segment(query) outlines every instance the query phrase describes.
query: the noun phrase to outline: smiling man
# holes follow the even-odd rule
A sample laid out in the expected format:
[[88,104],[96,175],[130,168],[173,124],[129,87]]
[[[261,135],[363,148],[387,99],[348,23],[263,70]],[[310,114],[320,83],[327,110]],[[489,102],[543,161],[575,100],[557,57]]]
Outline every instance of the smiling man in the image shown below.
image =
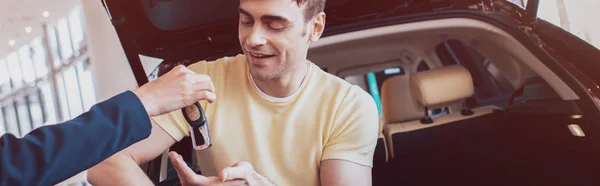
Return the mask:
[[[226,185],[230,184],[267,185],[370,185],[373,155],[378,135],[379,118],[374,100],[362,89],[325,72],[306,58],[309,44],[319,39],[325,27],[324,0],[240,0],[239,13],[239,39],[244,55],[223,58],[210,62],[202,61],[189,66],[195,73],[210,75],[216,97],[213,103],[201,102],[206,114],[213,139],[213,147],[196,153],[203,175],[197,175],[186,166],[180,156],[175,153],[170,154],[171,160],[177,169],[182,185]],[[151,184],[138,165],[156,158],[170,146],[189,134],[189,128],[180,110],[153,118],[155,126],[149,138],[133,145],[90,170],[88,177],[93,185],[137,185]]]

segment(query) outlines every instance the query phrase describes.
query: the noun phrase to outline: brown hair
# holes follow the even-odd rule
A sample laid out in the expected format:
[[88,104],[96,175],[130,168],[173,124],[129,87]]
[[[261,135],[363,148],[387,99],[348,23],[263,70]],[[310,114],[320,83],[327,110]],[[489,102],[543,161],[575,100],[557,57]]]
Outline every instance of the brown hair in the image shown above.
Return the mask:
[[304,6],[304,16],[306,22],[319,13],[324,11],[326,0],[296,0],[296,1],[300,7]]

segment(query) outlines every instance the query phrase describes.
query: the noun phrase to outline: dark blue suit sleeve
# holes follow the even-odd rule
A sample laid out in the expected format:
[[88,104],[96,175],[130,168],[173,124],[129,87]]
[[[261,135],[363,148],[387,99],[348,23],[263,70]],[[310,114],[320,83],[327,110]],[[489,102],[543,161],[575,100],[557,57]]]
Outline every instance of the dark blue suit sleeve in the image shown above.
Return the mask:
[[45,185],[54,185],[97,164],[132,144],[148,137],[151,131],[151,124],[150,119],[144,107],[138,97],[132,91],[127,91],[95,105],[87,112],[71,120],[60,124],[43,126],[34,130],[19,140],[11,134],[4,134],[0,139],[0,185],[7,186],[25,185],[30,186]]

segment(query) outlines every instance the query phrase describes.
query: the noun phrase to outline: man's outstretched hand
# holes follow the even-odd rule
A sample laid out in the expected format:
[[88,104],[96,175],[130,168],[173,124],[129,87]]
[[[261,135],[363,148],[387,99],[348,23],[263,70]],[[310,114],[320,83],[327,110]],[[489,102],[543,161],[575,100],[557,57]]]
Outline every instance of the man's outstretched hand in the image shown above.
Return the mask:
[[241,162],[234,165],[230,167],[225,168],[219,173],[219,177],[207,177],[197,174],[190,169],[186,164],[181,156],[175,152],[170,152],[169,156],[174,166],[178,173],[180,180],[182,186],[226,186],[233,185],[256,186],[275,186],[270,181],[255,171],[250,163],[246,162]]
[[253,186],[274,186],[274,184],[264,177],[255,171],[250,163],[243,161],[236,164],[230,167],[223,169],[219,174],[219,179],[224,182],[238,180],[244,180],[246,185]]
[[237,180],[223,181],[216,177],[207,177],[197,174],[191,169],[187,166],[181,155],[180,155],[175,152],[170,152],[169,157],[178,174],[179,179],[182,186],[242,186],[247,185],[245,180]]
[[182,65],[179,65],[155,80],[146,84],[132,91],[139,97],[147,112],[151,117],[160,115],[179,109],[192,105],[199,101],[205,100],[211,103],[216,99],[213,83],[208,75],[196,73]]

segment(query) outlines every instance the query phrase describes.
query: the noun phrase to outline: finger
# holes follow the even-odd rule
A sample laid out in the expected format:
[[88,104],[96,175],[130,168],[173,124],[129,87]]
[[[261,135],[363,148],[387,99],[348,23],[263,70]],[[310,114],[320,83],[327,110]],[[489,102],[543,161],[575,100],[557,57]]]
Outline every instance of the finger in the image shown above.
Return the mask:
[[199,91],[192,94],[192,98],[194,102],[202,100],[205,100],[209,102],[210,103],[214,102],[216,99],[216,94],[212,93],[214,92],[206,91]]
[[231,167],[226,167],[228,168],[223,169],[219,175],[219,177],[221,181],[225,181],[237,179],[245,179],[252,175],[255,172],[249,162],[241,162]]
[[247,186],[247,184],[245,180],[237,179],[239,180],[233,180],[222,182],[221,186]]
[[179,64],[175,66],[170,70],[169,71],[168,73],[185,72],[185,69],[187,69],[184,65],[180,64]]
[[187,166],[181,155],[177,154],[177,153],[173,151],[169,153],[169,157],[180,178],[187,181],[187,182],[191,182],[196,178],[197,174]]
[[190,85],[192,90],[197,91],[206,91],[215,92],[215,89],[213,83],[210,81],[205,81],[196,83]]
[[197,74],[192,70],[187,67],[187,66],[180,64],[178,65],[177,66],[179,71],[185,73]]
[[181,75],[183,79],[184,79],[186,83],[195,83],[206,82],[210,82],[211,80],[210,76],[203,74],[198,74],[194,72],[191,71],[187,72],[187,71],[181,74]]

